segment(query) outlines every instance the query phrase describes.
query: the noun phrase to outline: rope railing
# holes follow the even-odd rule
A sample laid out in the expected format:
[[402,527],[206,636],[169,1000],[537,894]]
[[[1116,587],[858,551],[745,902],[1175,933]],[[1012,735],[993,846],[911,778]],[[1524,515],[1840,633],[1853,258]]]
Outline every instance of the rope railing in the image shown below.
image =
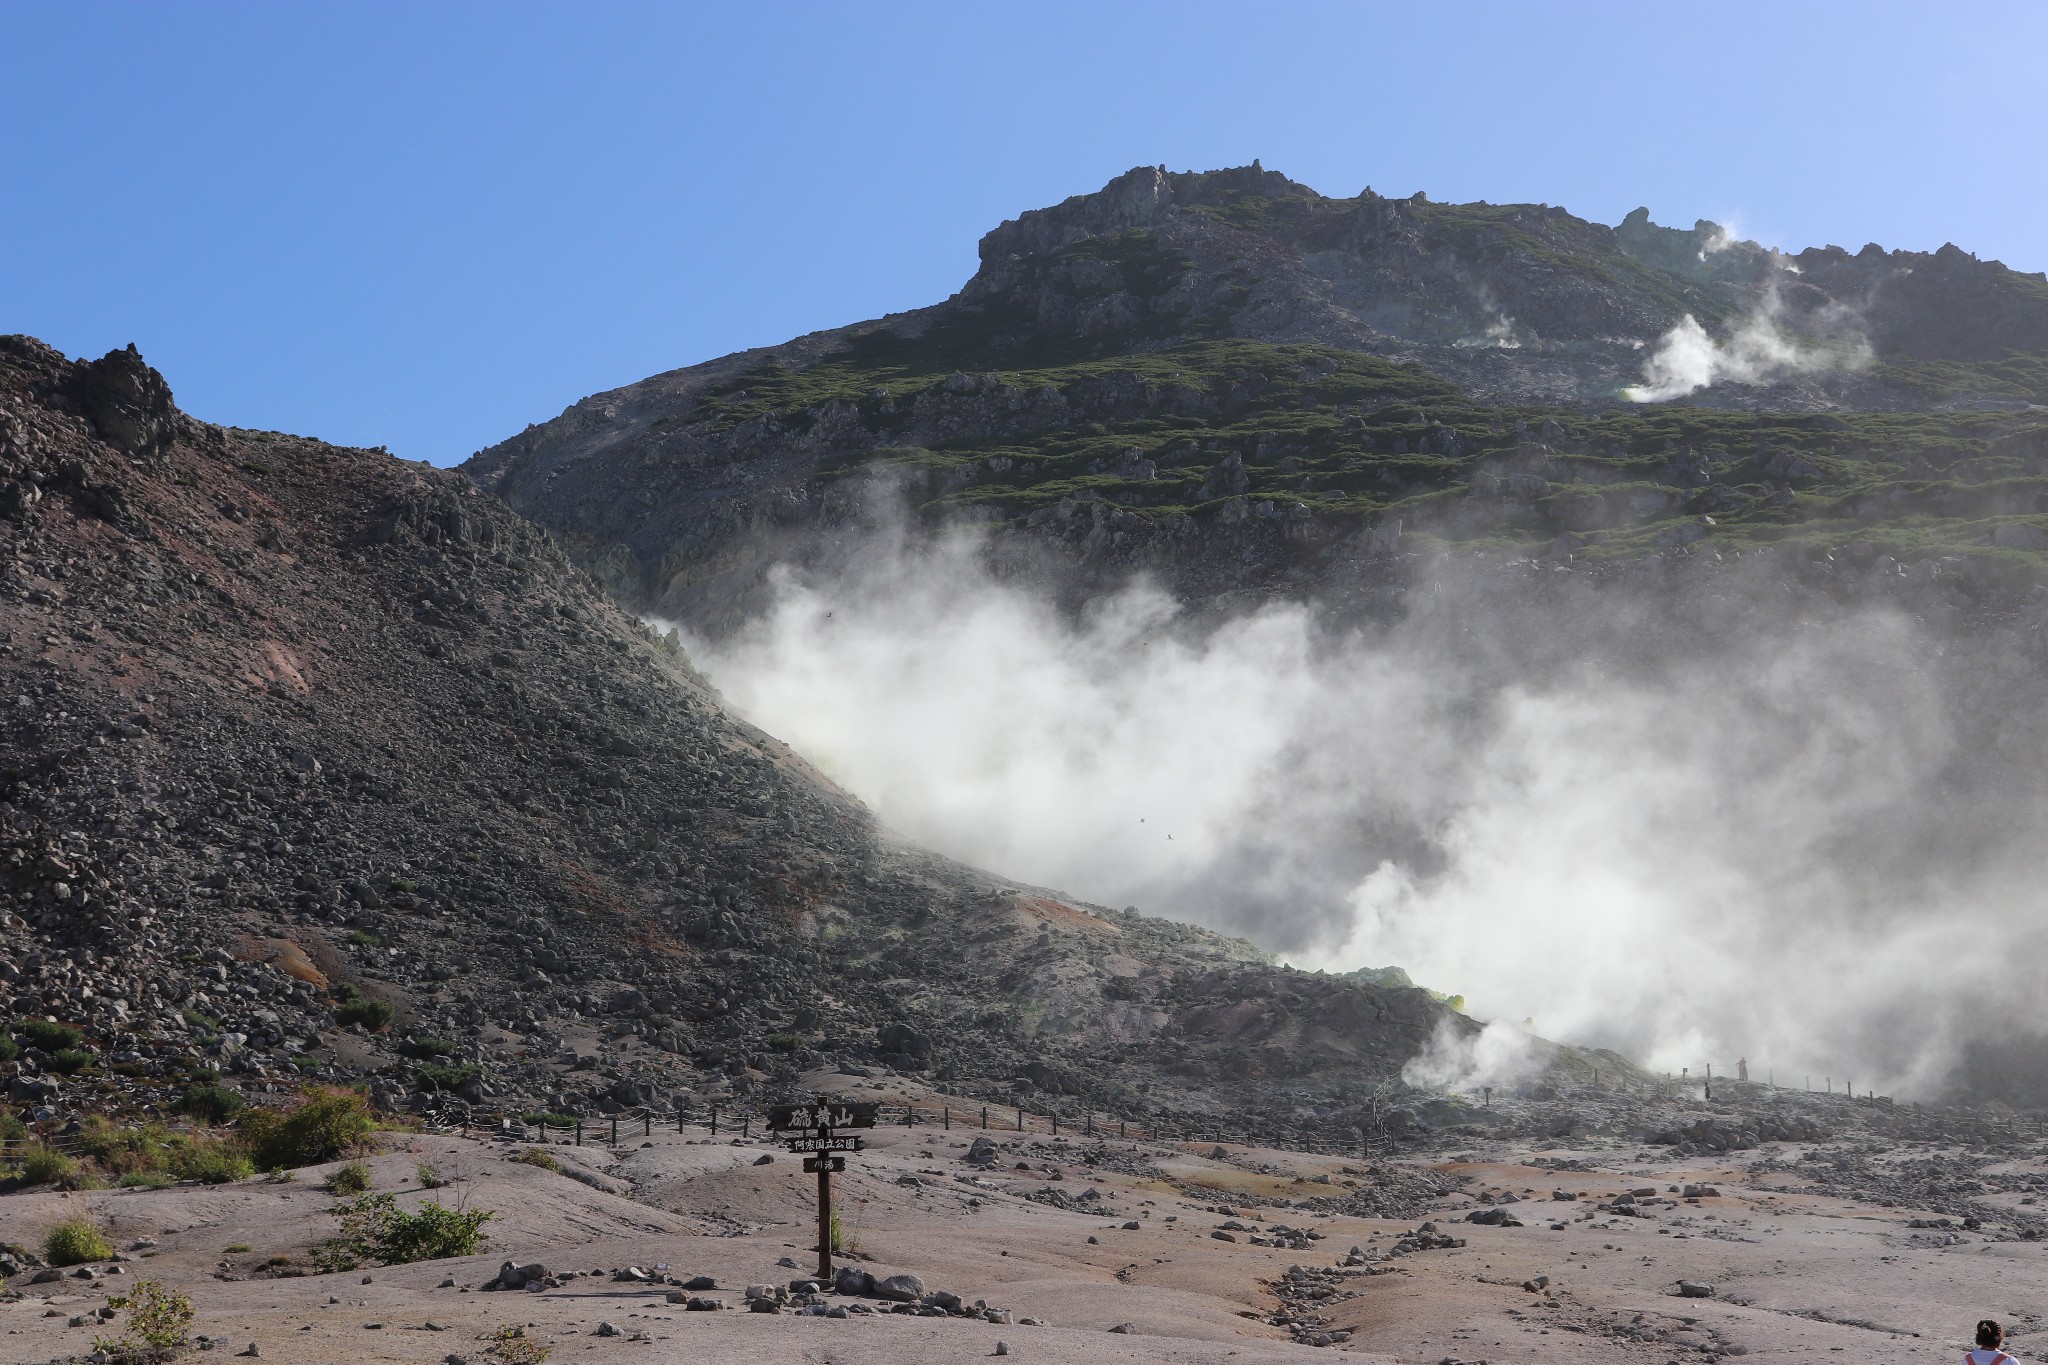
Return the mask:
[[[877,1128],[935,1128],[941,1131],[1034,1136],[1076,1140],[1125,1141],[1172,1145],[1223,1144],[1262,1146],[1281,1140],[1290,1150],[1349,1159],[1361,1158],[1359,1142],[1292,1135],[1283,1140],[1248,1129],[1235,1130],[1218,1120],[1197,1120],[1179,1124],[1141,1123],[1093,1107],[1067,1113],[1038,1111],[1017,1104],[962,1102],[882,1101]],[[466,1131],[481,1128],[522,1141],[579,1145],[648,1137],[658,1130],[680,1132],[693,1124],[718,1137],[755,1138],[767,1135],[767,1103],[745,1102],[684,1105],[669,1110],[638,1106],[598,1115],[556,1114],[541,1123],[528,1123],[524,1115],[501,1116],[494,1124],[469,1120],[449,1127]]]
[[[430,1130],[445,1132],[487,1130],[521,1141],[575,1145],[651,1137],[656,1130],[683,1132],[691,1123],[708,1129],[712,1136],[755,1137],[768,1133],[765,1104],[680,1105],[672,1109],[635,1106],[597,1115],[550,1113],[533,1122],[530,1115],[501,1115],[495,1123],[468,1118],[453,1124],[429,1123]],[[881,1104],[877,1126],[1038,1135],[1154,1142],[1226,1140],[1221,1130],[1175,1137],[1155,1128],[1093,1108],[1075,1114],[1043,1113],[1013,1105],[969,1103],[960,1105],[897,1101]]]

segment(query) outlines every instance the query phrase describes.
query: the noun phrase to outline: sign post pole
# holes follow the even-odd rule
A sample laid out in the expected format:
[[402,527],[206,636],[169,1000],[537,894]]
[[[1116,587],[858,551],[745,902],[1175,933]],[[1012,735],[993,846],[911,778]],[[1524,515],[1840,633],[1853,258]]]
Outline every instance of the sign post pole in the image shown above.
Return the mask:
[[830,1290],[833,1271],[831,1261],[831,1159],[826,1157],[817,1161],[818,1173],[818,1277],[823,1288]]

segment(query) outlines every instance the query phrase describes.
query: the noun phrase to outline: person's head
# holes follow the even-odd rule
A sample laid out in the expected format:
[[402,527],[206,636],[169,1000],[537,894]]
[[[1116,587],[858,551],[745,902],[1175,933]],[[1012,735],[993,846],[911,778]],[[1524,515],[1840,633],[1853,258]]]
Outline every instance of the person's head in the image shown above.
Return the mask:
[[2002,1343],[2002,1327],[1994,1320],[1986,1319],[1979,1322],[1976,1329],[1976,1342],[1979,1347],[1988,1348],[1996,1348]]

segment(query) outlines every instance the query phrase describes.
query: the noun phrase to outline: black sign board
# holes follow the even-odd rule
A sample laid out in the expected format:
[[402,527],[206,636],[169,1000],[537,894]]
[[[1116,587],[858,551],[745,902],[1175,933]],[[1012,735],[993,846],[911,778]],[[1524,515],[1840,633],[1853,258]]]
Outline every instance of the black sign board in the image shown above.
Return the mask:
[[769,1108],[768,1127],[771,1132],[794,1132],[827,1130],[843,1128],[871,1128],[877,1125],[879,1102],[848,1102],[827,1101],[818,1103],[774,1105]]
[[801,1153],[830,1152],[858,1152],[864,1150],[864,1141],[857,1135],[828,1135],[792,1136],[785,1142],[789,1151]]
[[768,1131],[779,1134],[790,1152],[806,1154],[802,1170],[818,1177],[818,1279],[829,1282],[831,1277],[831,1175],[846,1171],[845,1157],[831,1154],[863,1151],[865,1142],[857,1135],[833,1130],[875,1128],[880,1108],[879,1102],[852,1102],[821,1098],[813,1103],[773,1105],[768,1111]]

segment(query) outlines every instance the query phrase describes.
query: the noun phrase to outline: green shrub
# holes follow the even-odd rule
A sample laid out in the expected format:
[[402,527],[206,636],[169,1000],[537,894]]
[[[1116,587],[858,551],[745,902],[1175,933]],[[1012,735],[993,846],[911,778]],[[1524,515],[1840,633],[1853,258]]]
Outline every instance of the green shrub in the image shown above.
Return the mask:
[[400,1048],[406,1055],[423,1060],[455,1056],[459,1049],[453,1041],[436,1036],[428,1035],[410,1039]]
[[219,1138],[193,1137],[174,1144],[171,1156],[171,1170],[180,1179],[195,1180],[208,1185],[224,1184],[247,1178],[254,1174],[254,1165],[236,1142]]
[[180,1099],[178,1106],[181,1112],[208,1124],[218,1124],[230,1118],[244,1107],[244,1100],[236,1090],[216,1084],[194,1084],[187,1087]]
[[782,1052],[795,1052],[802,1044],[802,1038],[798,1035],[786,1033],[776,1033],[767,1036],[766,1041],[771,1049]]
[[491,1345],[486,1349],[506,1365],[543,1365],[552,1357],[552,1347],[526,1335],[526,1328],[516,1325],[506,1325],[498,1328],[491,1338]]
[[452,1066],[433,1063],[426,1063],[419,1068],[420,1079],[430,1087],[441,1090],[453,1091],[481,1075],[481,1069],[472,1063]]
[[270,1170],[324,1163],[363,1148],[379,1126],[366,1098],[358,1092],[338,1087],[313,1087],[303,1092],[298,1103],[290,1111],[253,1110],[241,1122],[241,1132],[252,1159],[260,1169]]
[[442,1187],[449,1183],[448,1179],[440,1174],[435,1166],[425,1160],[417,1162],[416,1171],[419,1184],[423,1189],[434,1189]]
[[19,1117],[4,1110],[0,1110],[0,1142],[20,1142],[28,1136],[28,1128]]
[[75,1048],[65,1048],[52,1055],[50,1063],[52,1069],[63,1075],[73,1075],[91,1067],[96,1060],[94,1054],[86,1050]]
[[482,1225],[496,1216],[492,1211],[452,1209],[430,1200],[409,1213],[402,1211],[391,1194],[365,1194],[333,1210],[343,1227],[340,1235],[322,1246],[316,1260],[321,1271],[349,1270],[366,1262],[389,1265],[472,1255],[482,1249]]
[[170,1148],[170,1134],[160,1126],[152,1124],[123,1128],[100,1116],[89,1116],[82,1122],[76,1139],[78,1150],[108,1173],[117,1176],[159,1171],[165,1168]]
[[122,1362],[165,1359],[184,1348],[195,1311],[188,1296],[176,1293],[153,1281],[141,1280],[127,1295],[107,1299],[108,1307],[128,1310],[128,1320],[121,1338],[95,1337],[94,1350]]
[[187,1024],[204,1034],[218,1034],[221,1023],[218,1018],[207,1013],[193,1008],[188,1007],[181,1010],[181,1016]]
[[348,942],[358,947],[374,948],[382,945],[381,937],[374,933],[359,931],[352,931],[346,937]]
[[521,1114],[521,1121],[528,1126],[573,1129],[578,1121],[573,1115],[557,1112],[546,1112],[534,1111]]
[[370,1182],[370,1170],[366,1163],[360,1160],[353,1160],[331,1172],[324,1183],[324,1187],[331,1193],[338,1195],[359,1195],[368,1189]]
[[121,1128],[104,1116],[88,1115],[81,1120],[74,1140],[81,1154],[104,1163],[121,1151],[142,1146],[143,1128]]
[[115,1183],[117,1188],[146,1188],[155,1189],[167,1187],[175,1183],[176,1178],[170,1172],[162,1170],[147,1170],[127,1173],[120,1176]]
[[336,1021],[343,1026],[359,1024],[371,1032],[381,1031],[391,1024],[395,1016],[393,1007],[385,1002],[358,996],[338,1005],[335,1012]]
[[5,1065],[13,1062],[18,1059],[20,1050],[18,1046],[7,1032],[0,1030],[0,1065]]
[[43,1143],[36,1143],[27,1147],[22,1156],[22,1178],[29,1184],[75,1185],[79,1179],[80,1167],[76,1159],[58,1149]]
[[82,1216],[75,1216],[57,1223],[46,1232],[43,1244],[46,1258],[53,1266],[72,1266],[87,1262],[108,1260],[114,1255],[113,1249],[94,1221]]
[[544,1147],[529,1147],[516,1159],[520,1162],[558,1173],[561,1169],[559,1162]]
[[84,1034],[77,1028],[41,1020],[29,1020],[20,1024],[17,1029],[32,1045],[46,1053],[53,1053],[80,1047],[84,1041]]

